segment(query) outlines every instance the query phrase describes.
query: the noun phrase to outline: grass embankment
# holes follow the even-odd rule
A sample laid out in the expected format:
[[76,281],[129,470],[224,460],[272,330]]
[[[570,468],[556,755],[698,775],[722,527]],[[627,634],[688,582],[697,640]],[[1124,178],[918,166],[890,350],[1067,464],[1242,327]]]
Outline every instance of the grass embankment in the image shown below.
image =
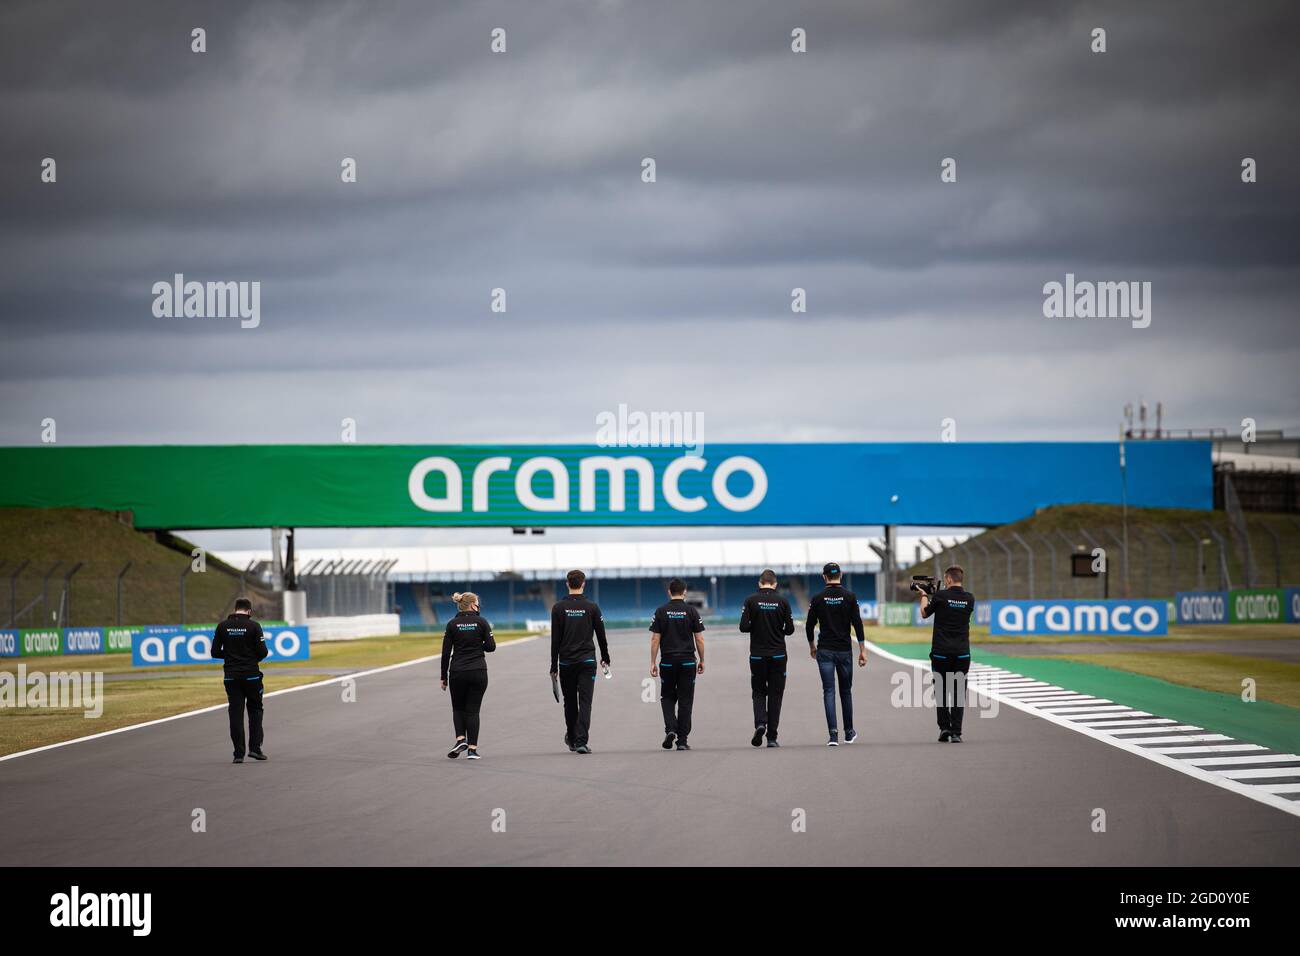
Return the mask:
[[[1122,597],[1123,567],[1117,538],[1122,538],[1122,510],[1119,506],[1082,504],[1053,506],[1021,520],[982,533],[963,549],[945,549],[940,556],[940,566],[954,563],[966,566],[968,587],[983,599],[1028,598],[1031,557],[1012,534],[1019,534],[1033,550],[1033,595],[1038,598],[1093,598],[1101,596],[1101,580],[1071,579],[1068,556],[1072,550],[1092,551],[1094,541],[1108,552],[1111,572],[1110,596]],[[1245,587],[1245,573],[1223,511],[1129,508],[1128,513],[1129,543],[1129,588],[1131,597],[1172,597],[1176,592],[1198,589],[1197,540],[1212,541],[1202,549],[1204,588],[1219,589],[1219,552],[1207,525],[1228,542],[1226,559],[1232,587]],[[1281,586],[1300,585],[1300,524],[1294,514],[1249,513],[1247,523],[1259,587],[1275,587],[1280,572]],[[905,582],[911,574],[932,574],[934,562],[927,559],[900,572],[899,580]],[[929,535],[925,539],[934,545],[944,535]],[[913,597],[900,590],[899,601]],[[1055,554],[1055,581],[1051,560]]]
[[[168,672],[193,671],[194,667],[132,668],[130,655],[114,654],[1,659],[0,672],[17,673],[18,664],[25,664],[29,672],[124,673],[156,675],[148,678],[103,682],[103,715],[93,719],[85,718],[83,709],[7,708],[0,710],[0,756],[226,702],[219,666],[207,667],[203,676],[168,676]],[[397,636],[312,644],[310,660],[264,665],[267,690],[273,692],[339,675],[329,673],[338,669],[360,671],[424,657],[441,652],[441,634],[408,633]],[[527,635],[521,631],[497,631],[498,642],[516,640]]]
[[[27,561],[17,579],[15,611],[21,612],[15,626],[25,628],[60,626],[110,626],[117,622],[117,577],[128,561],[132,565],[123,578],[122,624],[127,625],[175,624],[181,622],[181,574],[191,562],[189,543],[173,538],[180,550],[158,543],[152,535],[135,530],[112,513],[88,509],[0,508],[0,626],[8,626],[10,611],[9,579]],[[185,615],[187,622],[220,620],[240,590],[239,573],[208,554],[205,571],[185,576]],[[273,616],[271,607],[261,607],[261,595],[252,590],[259,616]],[[65,589],[65,577],[79,561],[81,565]]]

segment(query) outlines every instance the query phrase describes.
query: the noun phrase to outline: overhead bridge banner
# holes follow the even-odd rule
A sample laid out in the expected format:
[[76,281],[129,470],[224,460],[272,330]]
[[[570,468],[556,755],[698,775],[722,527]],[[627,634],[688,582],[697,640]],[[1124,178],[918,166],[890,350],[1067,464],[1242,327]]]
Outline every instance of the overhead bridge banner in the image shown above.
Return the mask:
[[[366,445],[30,447],[0,449],[0,506],[81,507],[133,512],[136,527],[170,529],[268,527],[464,526],[993,525],[1014,521],[1050,504],[1120,502],[1122,486],[1117,443],[1096,443],[1002,443],[716,444],[688,454],[681,448],[560,445]],[[1211,450],[1208,442],[1152,441],[1127,445],[1128,503],[1132,506],[1207,509],[1213,505]]]

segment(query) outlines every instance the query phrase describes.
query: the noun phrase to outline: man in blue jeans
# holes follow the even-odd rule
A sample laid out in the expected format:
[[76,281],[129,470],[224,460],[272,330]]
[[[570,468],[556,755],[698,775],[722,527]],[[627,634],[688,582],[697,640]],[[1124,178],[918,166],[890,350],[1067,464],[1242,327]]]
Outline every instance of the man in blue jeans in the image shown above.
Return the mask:
[[[837,678],[845,728],[845,742],[851,744],[858,738],[853,726],[852,703],[852,657],[851,636],[855,635],[859,644],[858,665],[863,668],[867,662],[863,626],[857,597],[841,585],[842,573],[838,563],[830,562],[823,567],[824,589],[812,598],[806,618],[806,633],[810,646],[810,654],[817,663],[820,671],[829,736],[828,746],[835,747],[839,745],[835,703],[836,682]],[[815,642],[814,633],[820,625],[820,639]]]

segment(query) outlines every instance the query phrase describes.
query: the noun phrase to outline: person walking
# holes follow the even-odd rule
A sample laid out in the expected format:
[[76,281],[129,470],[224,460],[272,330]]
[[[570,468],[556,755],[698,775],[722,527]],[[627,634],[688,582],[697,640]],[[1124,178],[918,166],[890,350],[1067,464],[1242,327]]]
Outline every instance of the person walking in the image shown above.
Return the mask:
[[481,704],[488,686],[486,654],[495,651],[496,647],[492,626],[480,613],[479,597],[471,591],[452,595],[459,612],[448,621],[443,638],[441,660],[441,686],[444,691],[450,690],[456,742],[446,756],[457,759],[463,752],[471,760],[480,759],[479,742]]

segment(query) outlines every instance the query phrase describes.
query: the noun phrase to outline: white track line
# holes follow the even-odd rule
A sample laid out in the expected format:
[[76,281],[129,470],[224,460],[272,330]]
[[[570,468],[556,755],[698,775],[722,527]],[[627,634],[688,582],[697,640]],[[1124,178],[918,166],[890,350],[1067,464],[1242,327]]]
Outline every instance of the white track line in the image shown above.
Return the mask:
[[[967,687],[975,693],[1106,744],[1128,752],[1182,774],[1280,810],[1291,815],[1300,817],[1300,801],[1289,800],[1272,785],[1252,785],[1228,776],[1221,772],[1209,771],[1151,749],[1138,746],[1107,731],[1095,729],[1090,725],[1038,709],[1009,695],[969,681]],[[924,671],[930,670],[928,661],[902,657],[886,650],[871,642],[867,642],[873,652],[888,660]],[[1281,771],[1268,771],[1265,776],[1285,776]],[[1160,738],[1161,742],[1167,743],[1186,738]],[[989,665],[973,665],[982,669]]]
[[1245,769],[1217,771],[1224,776],[1236,780],[1241,780],[1253,778],[1273,778],[1278,777],[1287,778],[1286,782],[1295,782],[1300,783],[1300,767],[1292,768]]
[[[220,704],[127,726],[0,756],[0,762],[67,746],[211,712],[226,710],[228,705]],[[272,697],[340,683],[345,680],[369,676],[440,659],[440,653],[394,664],[342,675],[328,679],[266,693],[263,698]],[[498,649],[526,643],[539,639],[537,634],[529,637],[507,640],[497,645]]]
[[1234,743],[1235,744],[1207,745],[1202,745],[1182,747],[1159,747],[1149,748],[1156,752],[1185,754],[1190,753],[1215,753],[1253,751],[1264,751],[1268,749],[1259,745]]

